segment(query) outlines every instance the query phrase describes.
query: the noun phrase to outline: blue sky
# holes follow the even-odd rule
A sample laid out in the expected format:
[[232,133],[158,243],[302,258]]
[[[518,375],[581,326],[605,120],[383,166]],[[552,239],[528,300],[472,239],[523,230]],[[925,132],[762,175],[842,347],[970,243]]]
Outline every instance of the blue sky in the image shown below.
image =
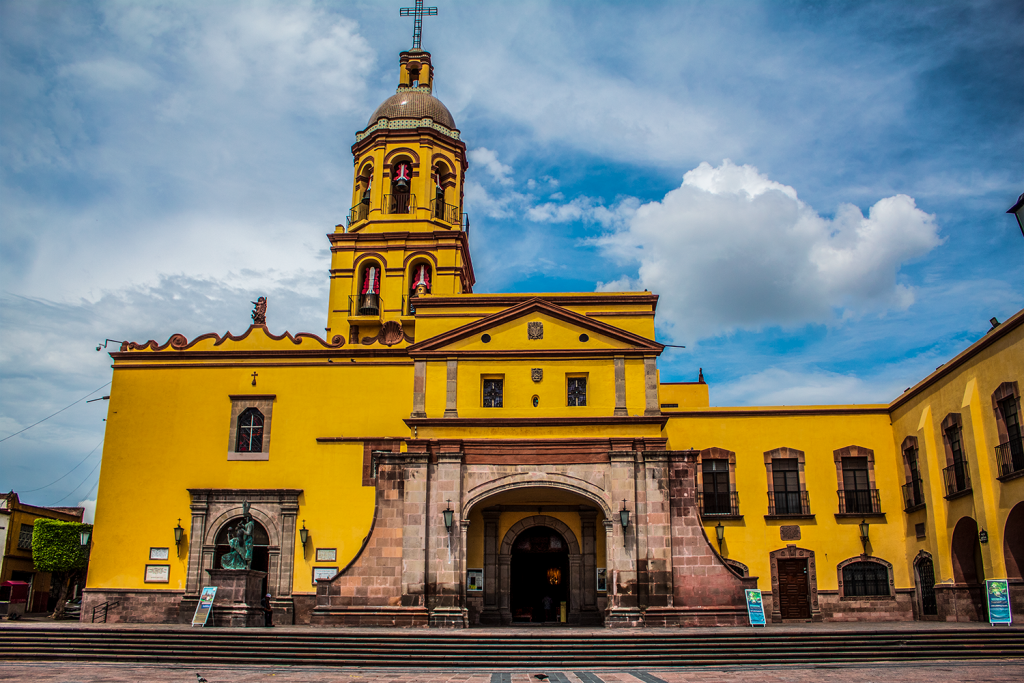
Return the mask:
[[[887,402],[984,333],[992,316],[1004,319],[1024,306],[1024,238],[1006,210],[1024,189],[1023,6],[1018,2],[464,2],[437,0],[440,16],[425,20],[423,46],[433,53],[437,94],[451,110],[470,150],[467,199],[478,292],[649,289],[660,294],[658,340],[688,347],[666,352],[659,363],[663,381],[693,380],[703,367],[715,406]],[[349,208],[353,135],[395,87],[398,53],[410,45],[411,21],[398,17],[399,2],[57,2],[0,2],[0,219],[0,438],[16,432],[109,382],[110,358],[94,348],[106,338],[136,340],[246,329],[252,299],[267,294],[272,331],[321,331],[326,319],[328,233]],[[39,504],[74,504],[94,496],[106,402],[82,403],[0,445],[0,486]]]

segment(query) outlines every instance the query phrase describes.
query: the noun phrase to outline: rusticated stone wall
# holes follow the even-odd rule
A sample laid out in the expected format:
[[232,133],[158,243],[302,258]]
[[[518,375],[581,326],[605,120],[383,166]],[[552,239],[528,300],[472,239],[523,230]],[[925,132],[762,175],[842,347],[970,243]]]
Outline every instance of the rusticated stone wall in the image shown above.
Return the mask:
[[179,620],[179,604],[184,593],[184,590],[166,590],[150,589],[140,590],[118,589],[87,589],[83,591],[82,601],[81,622],[91,623],[94,608],[106,602],[119,604],[108,607],[106,623],[173,623]]
[[839,591],[823,590],[818,591],[820,613],[823,621],[847,622],[862,621],[882,622],[893,621],[914,621],[914,603],[915,595],[913,589],[897,590],[895,595],[890,597],[866,598],[839,597]]

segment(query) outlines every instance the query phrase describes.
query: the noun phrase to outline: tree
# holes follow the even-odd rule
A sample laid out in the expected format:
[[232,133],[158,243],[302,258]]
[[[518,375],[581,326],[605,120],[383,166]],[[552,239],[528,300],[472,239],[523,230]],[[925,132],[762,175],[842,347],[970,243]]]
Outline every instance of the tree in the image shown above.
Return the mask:
[[32,542],[33,561],[37,570],[51,573],[51,591],[55,581],[59,591],[55,610],[51,618],[60,619],[64,614],[68,590],[72,582],[77,580],[83,575],[88,563],[89,551],[81,546],[81,533],[85,531],[92,532],[92,525],[88,524],[44,519],[37,519],[34,523]]

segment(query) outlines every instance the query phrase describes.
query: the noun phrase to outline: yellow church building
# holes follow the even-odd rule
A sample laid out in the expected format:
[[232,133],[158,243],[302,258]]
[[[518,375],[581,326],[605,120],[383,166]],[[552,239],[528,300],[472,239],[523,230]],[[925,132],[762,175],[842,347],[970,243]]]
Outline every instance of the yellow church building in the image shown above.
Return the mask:
[[467,151],[451,113],[433,94],[431,54],[418,48],[401,53],[397,93],[379,106],[354,141],[352,211],[329,237],[332,253],[326,335],[271,333],[264,299],[246,332],[124,344],[116,351],[83,620],[106,602],[109,622],[190,622],[200,596],[236,549],[243,518],[251,532],[251,571],[278,624],[468,627],[546,622],[614,627],[747,624],[743,589],[761,588],[768,620],[985,620],[984,579],[1009,578],[1015,619],[1024,615],[1024,444],[1021,433],[1020,383],[1024,372],[1024,310],[1006,321],[889,404],[750,408],[711,408],[705,382],[661,383],[656,363],[664,347],[655,340],[656,293],[476,294],[464,203]]

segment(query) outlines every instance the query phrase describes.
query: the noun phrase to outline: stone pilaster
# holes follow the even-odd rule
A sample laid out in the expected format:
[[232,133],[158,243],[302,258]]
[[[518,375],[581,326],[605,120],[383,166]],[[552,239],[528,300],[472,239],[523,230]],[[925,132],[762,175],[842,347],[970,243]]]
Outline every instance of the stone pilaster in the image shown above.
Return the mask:
[[428,453],[407,453],[405,458],[404,477],[404,503],[402,513],[402,588],[401,605],[408,607],[426,607],[427,581],[427,522],[429,487]]
[[501,510],[484,508],[483,512],[484,526],[484,596],[484,606],[480,616],[481,624],[488,625],[497,625],[501,624],[499,597],[500,584],[499,579],[498,552],[498,523]]
[[662,607],[672,606],[672,557],[669,488],[669,460],[668,453],[663,451],[645,451],[643,457],[642,478],[638,478],[638,483],[642,482],[645,489],[646,503],[644,526],[646,545],[647,569],[646,585],[647,589],[647,606]]
[[447,418],[451,417],[458,418],[457,406],[458,360],[454,358],[449,358],[446,363],[446,405],[443,417]]
[[628,416],[626,396],[625,358],[621,356],[614,357],[614,381],[615,401],[614,416]]
[[[434,627],[466,627],[466,616],[461,598],[463,577],[461,572],[462,538],[460,521],[462,500],[462,467],[463,455],[457,444],[446,444],[442,441],[429,488],[429,506],[425,524],[428,535],[427,568],[430,616],[430,625]],[[452,526],[450,530],[444,525],[444,510],[452,508]]]
[[661,414],[660,407],[658,374],[655,357],[644,358],[645,395],[645,416],[656,416]]
[[417,418],[422,418],[427,416],[425,410],[426,374],[426,361],[416,360],[414,364],[413,405],[413,410],[410,417]]
[[[638,597],[638,574],[636,544],[637,516],[635,452],[631,450],[616,450],[610,452],[610,462],[608,482],[613,518],[607,521],[612,532],[607,541],[606,552],[609,586],[608,605],[605,616],[605,625],[610,627],[639,625],[641,621]],[[619,512],[623,505],[630,511],[630,522],[628,527],[622,528]]]

